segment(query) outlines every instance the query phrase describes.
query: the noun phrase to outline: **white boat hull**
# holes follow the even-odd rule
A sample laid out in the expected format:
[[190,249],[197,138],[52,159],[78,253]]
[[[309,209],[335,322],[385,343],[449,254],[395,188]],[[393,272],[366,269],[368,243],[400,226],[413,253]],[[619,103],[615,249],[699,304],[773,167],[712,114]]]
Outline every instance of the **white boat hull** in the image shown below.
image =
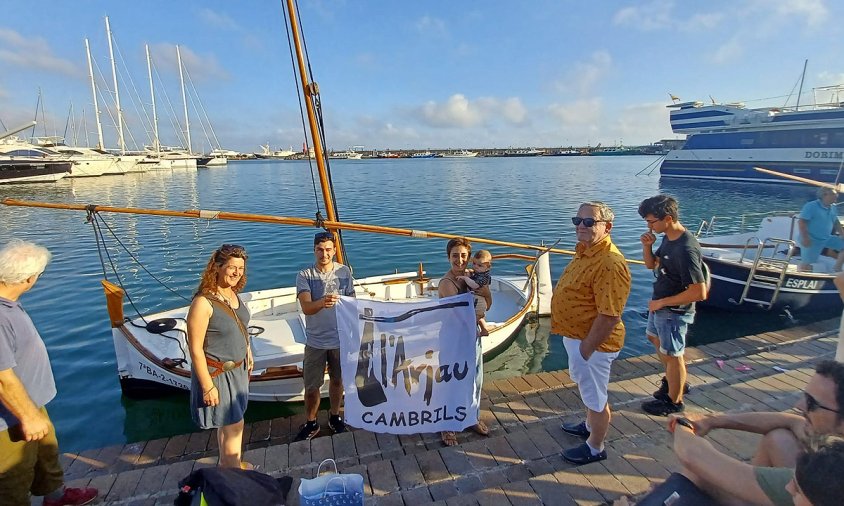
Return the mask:
[[[263,329],[252,337],[255,366],[250,382],[250,401],[302,401],[304,393],[301,370],[305,341],[304,317],[299,309],[294,287],[244,293],[241,297],[251,310],[250,332]],[[131,396],[149,396],[164,390],[190,390],[190,359],[186,339],[186,306],[175,310],[144,316],[147,322],[174,319],[175,329],[159,334],[149,332],[140,318],[113,328],[113,338],[120,380],[124,393]],[[551,284],[546,253],[536,271],[539,279],[496,277],[491,286],[495,303],[487,314],[487,321],[494,329],[481,340],[485,354],[499,352],[518,331],[527,315],[542,310],[541,301],[550,300],[550,293],[538,294],[537,289],[550,290]],[[357,297],[399,302],[437,298],[436,281],[416,279],[416,273],[403,273],[357,280]]]

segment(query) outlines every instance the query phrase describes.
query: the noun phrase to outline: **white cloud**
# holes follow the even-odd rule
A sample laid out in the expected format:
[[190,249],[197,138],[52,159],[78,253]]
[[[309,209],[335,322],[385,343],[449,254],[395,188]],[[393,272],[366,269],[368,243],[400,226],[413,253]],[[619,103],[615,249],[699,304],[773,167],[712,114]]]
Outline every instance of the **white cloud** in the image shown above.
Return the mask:
[[444,21],[440,19],[428,16],[424,16],[416,22],[416,28],[421,34],[431,36],[441,37],[447,34],[446,26]]
[[64,59],[54,55],[48,43],[44,38],[35,36],[25,36],[11,29],[0,27],[0,54],[0,60],[15,66],[46,71],[73,77],[84,78],[85,74],[81,64]]
[[213,28],[234,31],[238,31],[242,29],[236,21],[226,14],[216,12],[210,9],[203,8],[198,11],[199,18],[208,25]]
[[687,18],[674,15],[675,2],[670,0],[657,0],[646,4],[626,7],[617,11],[613,18],[613,23],[617,25],[627,25],[643,31],[651,31],[667,29],[675,29],[683,31],[695,31],[715,28],[724,18],[723,13],[693,13]]
[[609,125],[606,135],[621,142],[626,139],[631,140],[626,144],[631,145],[648,140],[655,141],[660,139],[673,137],[668,116],[668,111],[663,103],[654,102],[630,105],[615,113],[616,120]]
[[557,119],[563,123],[563,126],[582,126],[597,123],[600,119],[602,111],[602,100],[598,97],[594,98],[579,100],[565,104],[552,104],[547,108],[552,117]]
[[816,80],[819,86],[829,86],[836,85],[844,83],[844,73],[838,72],[839,73],[834,72],[824,71],[817,74]]
[[[229,78],[229,74],[219,63],[214,55],[200,55],[196,53],[188,47],[183,45],[179,45],[183,65],[189,72],[192,80],[197,81],[210,78],[221,78],[225,79]],[[178,73],[178,63],[176,51],[176,45],[169,43],[159,43],[154,45],[150,48],[156,65],[160,70],[165,69],[171,72]]]
[[744,48],[739,36],[735,36],[718,46],[714,52],[709,57],[710,61],[717,64],[723,64],[738,61],[744,52]]
[[563,93],[572,93],[582,96],[587,96],[592,94],[595,87],[611,70],[613,61],[611,56],[607,51],[601,50],[593,53],[588,61],[583,61],[575,63],[570,71],[561,79],[556,82],[556,86],[557,90]]
[[828,18],[829,14],[825,4],[824,0],[756,0],[756,9],[761,12],[770,12],[770,17],[777,17],[784,21],[789,21],[794,22],[795,18],[803,18],[808,27],[817,27],[825,22]]
[[473,101],[461,94],[454,94],[443,103],[429,101],[417,109],[415,116],[423,123],[429,126],[444,128],[471,128],[500,121],[512,125],[520,125],[527,122],[527,111],[520,98],[514,97],[503,99],[492,97],[483,97]]
[[673,8],[673,2],[669,1],[659,0],[646,4],[622,8],[613,16],[613,23],[617,25],[629,25],[645,31],[649,31],[666,28],[672,26],[671,11]]

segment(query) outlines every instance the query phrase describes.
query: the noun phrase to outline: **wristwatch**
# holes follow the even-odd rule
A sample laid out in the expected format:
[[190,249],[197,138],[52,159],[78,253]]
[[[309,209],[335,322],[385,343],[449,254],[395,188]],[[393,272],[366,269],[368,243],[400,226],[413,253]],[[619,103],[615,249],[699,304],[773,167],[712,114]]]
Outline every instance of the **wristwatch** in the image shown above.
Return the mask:
[[688,419],[684,417],[679,418],[675,419],[677,424],[684,426],[692,430],[692,432],[695,432],[695,427],[693,423]]

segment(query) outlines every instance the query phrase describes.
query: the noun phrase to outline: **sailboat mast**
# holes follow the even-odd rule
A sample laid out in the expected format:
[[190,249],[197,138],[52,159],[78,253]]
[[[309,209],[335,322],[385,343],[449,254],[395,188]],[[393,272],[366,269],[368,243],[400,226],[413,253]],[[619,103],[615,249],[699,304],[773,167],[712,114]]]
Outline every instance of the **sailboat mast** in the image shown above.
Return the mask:
[[[316,160],[321,188],[328,221],[337,221],[337,219],[330,186],[329,186],[324,154],[313,103],[315,97],[319,95],[319,89],[317,83],[309,81],[303,53],[300,31],[297,18],[294,0],[286,0],[291,25],[292,39],[294,43],[299,73],[301,81]],[[343,248],[338,234],[336,249],[338,262],[343,263]]]
[[123,124],[123,119],[122,110],[120,104],[118,84],[113,48],[113,43],[108,16],[106,16],[105,21],[107,33],[109,52],[113,77],[113,81],[115,101],[115,105],[117,110],[118,128],[118,134],[119,146],[121,150],[121,154],[126,154]]
[[804,62],[804,66],[803,71],[801,77],[800,85],[797,98],[796,109],[794,110],[799,110],[800,101],[802,93],[802,90],[804,82],[806,70],[808,62],[808,58]]
[[185,123],[187,146],[188,152],[192,154],[192,149],[190,132],[188,108],[186,97],[184,82],[182,62],[179,45],[176,45],[177,58],[179,71],[182,98],[183,102],[185,119]]
[[150,51],[148,44],[145,44],[145,48],[148,68],[149,83],[153,118],[153,130],[154,134],[153,145],[156,155],[160,155],[160,148],[157,115],[152,72]]
[[88,67],[91,84],[93,102],[98,138],[98,142],[97,149],[104,150],[104,142],[102,128],[100,118],[100,111],[98,105],[98,101],[97,92],[93,70],[91,54],[90,51],[89,41],[86,37],[84,40],[85,44]]

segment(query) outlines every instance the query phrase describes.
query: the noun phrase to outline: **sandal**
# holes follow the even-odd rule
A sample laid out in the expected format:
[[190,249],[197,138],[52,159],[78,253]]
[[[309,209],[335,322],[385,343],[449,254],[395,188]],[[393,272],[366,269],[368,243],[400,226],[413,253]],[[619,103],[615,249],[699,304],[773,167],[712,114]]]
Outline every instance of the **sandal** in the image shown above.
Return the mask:
[[477,424],[474,425],[470,428],[476,433],[483,436],[489,436],[490,431],[487,425],[483,421],[479,419]]
[[441,437],[443,443],[448,447],[456,446],[458,443],[455,432],[451,431],[444,431],[440,433]]

